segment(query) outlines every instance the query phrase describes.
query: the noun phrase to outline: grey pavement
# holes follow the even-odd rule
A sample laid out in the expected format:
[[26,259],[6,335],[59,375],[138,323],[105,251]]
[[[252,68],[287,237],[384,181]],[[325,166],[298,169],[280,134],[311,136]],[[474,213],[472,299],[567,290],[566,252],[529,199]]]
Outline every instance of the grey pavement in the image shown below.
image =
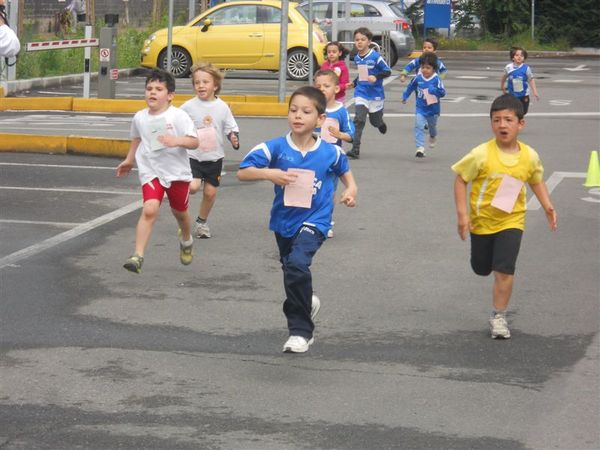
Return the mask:
[[[143,273],[137,277],[120,267],[133,248],[134,229],[139,213],[139,187],[135,175],[120,180],[113,175],[118,159],[85,156],[0,153],[0,448],[313,449],[597,449],[600,445],[598,428],[600,383],[599,349],[600,189],[582,187],[591,149],[600,147],[597,66],[592,60],[585,70],[573,73],[549,61],[536,62],[537,73],[550,75],[538,83],[543,101],[533,104],[521,139],[540,151],[559,216],[559,232],[550,233],[543,213],[531,202],[509,317],[513,338],[507,341],[491,341],[487,327],[492,279],[474,276],[468,262],[469,244],[457,238],[450,165],[475,145],[489,138],[488,99],[497,94],[496,79],[457,78],[478,75],[450,66],[457,76],[446,81],[449,98],[466,97],[443,105],[438,146],[422,162],[414,159],[412,104],[401,106],[389,101],[388,135],[366,126],[361,160],[351,162],[360,189],[357,209],[335,207],[335,237],[324,244],[313,264],[314,286],[322,301],[314,345],[306,355],[281,354],[287,331],[282,310],[282,282],[275,241],[267,226],[273,187],[266,183],[239,183],[233,175],[245,151],[227,150],[226,171],[210,221],[214,238],[195,242],[196,255],[191,267],[179,265],[175,222],[164,205],[147,251]],[[239,118],[243,149],[286,132],[286,119]],[[45,123],[56,129],[65,114],[0,113],[0,131],[25,121],[31,132]],[[115,120],[113,136],[127,133],[125,115]],[[88,122],[93,133],[99,115],[87,115],[75,124],[78,129]],[[394,81],[387,92],[395,99],[403,87]],[[198,208],[199,198],[192,197],[192,209]]]

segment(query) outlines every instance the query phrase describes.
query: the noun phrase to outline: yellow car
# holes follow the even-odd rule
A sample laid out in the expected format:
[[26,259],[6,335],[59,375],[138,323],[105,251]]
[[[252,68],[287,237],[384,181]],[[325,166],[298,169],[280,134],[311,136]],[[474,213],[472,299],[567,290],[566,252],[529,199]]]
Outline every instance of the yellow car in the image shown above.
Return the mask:
[[[277,71],[279,69],[281,2],[277,0],[247,0],[220,4],[199,15],[186,25],[173,27],[172,42],[171,72],[178,77],[188,77],[192,63],[202,60],[210,62],[224,69],[244,69]],[[297,3],[290,2],[287,41],[287,76],[295,80],[307,79],[309,70],[308,47],[308,19]],[[150,68],[158,67],[167,69],[167,29],[161,29],[150,36],[144,43],[141,53],[141,65]],[[324,59],[325,34],[314,24],[313,33],[313,45],[314,67],[318,68]]]

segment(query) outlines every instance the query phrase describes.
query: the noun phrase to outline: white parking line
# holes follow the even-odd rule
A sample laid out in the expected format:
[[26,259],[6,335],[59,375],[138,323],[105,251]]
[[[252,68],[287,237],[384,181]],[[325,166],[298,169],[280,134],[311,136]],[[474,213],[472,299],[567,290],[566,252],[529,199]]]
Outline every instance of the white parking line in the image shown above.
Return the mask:
[[558,80],[553,80],[553,82],[558,83],[577,83],[582,82],[582,80],[576,79],[556,79]]
[[[528,113],[526,117],[563,117],[567,116],[582,117],[600,117],[600,112],[542,112],[538,113]],[[489,113],[442,113],[442,117],[459,118],[481,117],[485,117],[489,118]],[[414,117],[414,113],[385,113],[384,117],[398,118],[401,117]]]
[[18,220],[0,219],[0,223],[17,224],[23,224],[42,225],[46,225],[65,228],[72,228],[76,226],[80,225],[80,223],[60,222],[38,221]]
[[14,190],[37,191],[66,192],[71,193],[92,193],[112,195],[139,195],[139,191],[121,191],[99,190],[76,189],[60,188],[37,188],[33,187],[13,186],[0,186],[0,189],[7,190]]
[[[546,181],[546,185],[550,194],[558,184],[565,178],[586,178],[587,174],[584,172],[553,172],[550,177]],[[541,206],[535,195],[530,198],[527,204],[527,210],[536,210],[541,208]]]
[[464,75],[466,76],[457,76],[454,78],[461,79],[469,79],[478,80],[490,78],[487,76],[470,76]]
[[85,223],[80,224],[73,228],[41,242],[30,246],[6,256],[0,259],[0,269],[8,266],[12,266],[19,261],[39,253],[85,233],[112,221],[141,207],[142,205],[142,199],[132,203],[112,212]]
[[[90,166],[68,165],[45,164],[35,163],[18,163],[4,162],[0,162],[0,166],[17,166],[34,167],[57,168],[67,168],[71,169],[75,168],[80,169],[88,169],[111,170],[116,170],[116,167],[106,166]],[[137,170],[137,168],[133,168],[132,170]]]

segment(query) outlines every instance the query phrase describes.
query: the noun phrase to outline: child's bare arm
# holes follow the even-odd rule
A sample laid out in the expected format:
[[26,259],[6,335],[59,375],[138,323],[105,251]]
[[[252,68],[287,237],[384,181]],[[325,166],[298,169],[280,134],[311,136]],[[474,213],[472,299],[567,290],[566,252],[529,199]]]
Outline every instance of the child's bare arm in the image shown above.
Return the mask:
[[342,194],[340,198],[340,203],[342,203],[349,207],[353,207],[356,206],[357,186],[351,171],[348,171],[342,175],[340,179],[346,188]]
[[456,207],[458,228],[458,234],[462,240],[466,240],[467,237],[472,228],[468,212],[467,199],[467,182],[464,181],[460,175],[457,175],[455,179],[454,188],[455,203]]
[[506,85],[507,75],[508,74],[504,73],[501,79],[501,89],[504,94],[508,93],[507,92]]
[[535,81],[535,79],[531,78],[530,80],[530,84],[532,92],[537,101],[538,99],[539,101],[539,97]]
[[328,129],[329,133],[334,137],[341,140],[349,143],[353,140],[351,136],[347,133],[341,131],[337,128],[333,126],[329,126]]
[[556,232],[557,228],[557,215],[555,210],[550,200],[550,198],[545,182],[541,182],[536,184],[529,184],[536,197],[545,211],[546,217],[551,230]]
[[133,167],[135,160],[135,154],[140,143],[142,139],[138,138],[135,138],[131,140],[129,151],[125,159],[117,166],[116,171],[116,175],[119,177],[126,175],[130,172]]
[[296,174],[278,169],[264,168],[249,167],[238,170],[237,176],[240,181],[252,181],[267,180],[279,186],[284,186],[292,182],[297,178]]
[[198,147],[199,143],[197,137],[187,136],[180,136],[165,135],[158,136],[158,140],[163,144],[168,147],[182,147],[188,149],[194,149]]

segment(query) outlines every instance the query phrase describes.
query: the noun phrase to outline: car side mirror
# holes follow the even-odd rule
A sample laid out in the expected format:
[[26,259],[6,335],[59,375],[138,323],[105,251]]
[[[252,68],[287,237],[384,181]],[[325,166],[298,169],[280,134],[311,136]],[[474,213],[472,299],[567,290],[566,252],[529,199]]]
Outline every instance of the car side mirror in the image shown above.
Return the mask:
[[206,32],[211,25],[212,25],[212,21],[210,19],[206,19],[203,24],[202,29],[201,27],[201,32]]

